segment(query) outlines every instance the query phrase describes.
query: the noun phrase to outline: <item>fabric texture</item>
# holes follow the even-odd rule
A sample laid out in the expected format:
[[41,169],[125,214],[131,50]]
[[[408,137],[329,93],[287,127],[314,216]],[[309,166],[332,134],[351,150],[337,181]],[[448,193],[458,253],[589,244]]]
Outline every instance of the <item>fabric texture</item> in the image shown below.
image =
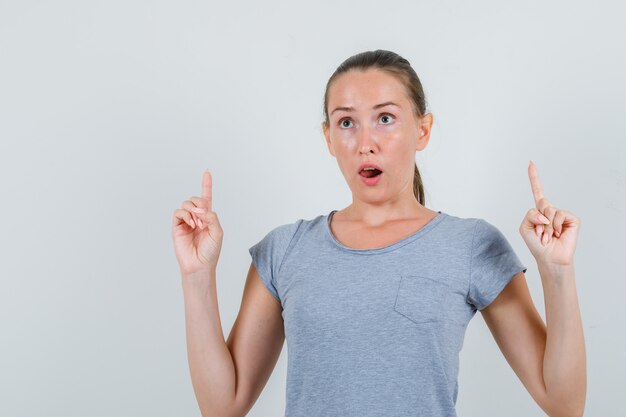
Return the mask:
[[335,238],[330,227],[334,210],[327,214],[282,225],[271,230],[248,251],[266,288],[281,304],[286,337],[288,362],[285,417],[348,416],[415,416],[456,417],[455,407],[458,394],[459,357],[467,325],[476,312],[488,306],[518,272],[527,270],[503,234],[494,226],[483,219],[458,217],[442,212],[413,234],[385,247],[369,249],[348,248]]

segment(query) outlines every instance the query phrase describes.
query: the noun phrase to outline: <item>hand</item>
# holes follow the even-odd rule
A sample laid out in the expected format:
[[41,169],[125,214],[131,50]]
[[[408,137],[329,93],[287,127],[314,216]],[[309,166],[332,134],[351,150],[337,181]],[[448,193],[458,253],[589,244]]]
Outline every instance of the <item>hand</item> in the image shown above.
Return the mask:
[[212,176],[208,169],[203,173],[202,186],[202,197],[194,196],[183,202],[181,208],[174,211],[172,226],[172,237],[174,242],[175,252],[183,276],[205,272],[215,271],[217,265],[222,244],[223,232],[216,213],[212,211]]
[[531,160],[528,169],[528,173],[536,208],[531,208],[527,213],[520,226],[519,231],[531,252],[537,261],[557,265],[573,265],[573,260],[577,238],[581,222],[575,215],[564,210],[555,208],[544,196],[535,164]]

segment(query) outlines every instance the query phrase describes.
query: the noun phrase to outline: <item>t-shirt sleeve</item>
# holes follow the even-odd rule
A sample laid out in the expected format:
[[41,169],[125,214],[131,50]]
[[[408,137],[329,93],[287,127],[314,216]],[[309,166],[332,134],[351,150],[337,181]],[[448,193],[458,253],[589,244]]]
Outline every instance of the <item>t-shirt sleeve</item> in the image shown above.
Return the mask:
[[279,301],[281,301],[278,290],[277,279],[279,272],[287,251],[296,231],[300,221],[294,223],[286,224],[276,227],[269,232],[258,242],[249,248],[249,252],[256,269],[260,276],[264,285],[273,296]]
[[517,273],[521,271],[525,273],[527,269],[518,257],[502,232],[490,223],[482,219],[478,219],[475,227],[472,245],[468,297],[467,301],[479,310],[486,308],[500,293]]

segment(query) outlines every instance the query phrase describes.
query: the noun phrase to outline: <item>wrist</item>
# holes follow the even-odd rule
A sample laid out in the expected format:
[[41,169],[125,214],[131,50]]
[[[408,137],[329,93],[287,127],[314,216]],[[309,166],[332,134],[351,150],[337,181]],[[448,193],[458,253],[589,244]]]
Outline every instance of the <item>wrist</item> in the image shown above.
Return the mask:
[[212,269],[192,272],[193,273],[181,273],[182,281],[182,286],[190,286],[194,287],[200,285],[200,286],[205,285],[209,282],[214,281],[216,277],[216,271],[213,267]]
[[565,276],[569,276],[574,274],[574,264],[572,263],[561,264],[549,262],[538,261],[537,264],[539,272],[542,277],[545,276],[556,277]]

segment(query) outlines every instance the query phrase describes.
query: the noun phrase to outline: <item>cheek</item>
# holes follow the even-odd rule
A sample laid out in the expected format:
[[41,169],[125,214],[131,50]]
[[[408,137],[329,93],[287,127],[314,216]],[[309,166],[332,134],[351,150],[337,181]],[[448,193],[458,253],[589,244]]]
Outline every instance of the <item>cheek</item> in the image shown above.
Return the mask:
[[389,149],[389,157],[392,162],[389,167],[393,174],[399,177],[403,177],[406,175],[413,175],[414,171],[415,159],[416,152],[415,149],[405,143],[393,148],[394,149]]
[[343,173],[346,174],[352,172],[353,168],[351,164],[354,164],[355,162],[354,156],[357,148],[357,143],[352,140],[346,140],[342,139],[340,140],[336,140],[334,144],[335,153],[335,157],[340,168]]
[[358,145],[357,141],[353,138],[346,135],[347,136],[337,136],[335,140],[335,147],[339,152],[351,154],[356,150]]
[[356,141],[354,141],[348,140],[350,141],[346,141],[344,145],[344,148],[346,151],[351,153],[355,151],[357,147],[357,145]]

